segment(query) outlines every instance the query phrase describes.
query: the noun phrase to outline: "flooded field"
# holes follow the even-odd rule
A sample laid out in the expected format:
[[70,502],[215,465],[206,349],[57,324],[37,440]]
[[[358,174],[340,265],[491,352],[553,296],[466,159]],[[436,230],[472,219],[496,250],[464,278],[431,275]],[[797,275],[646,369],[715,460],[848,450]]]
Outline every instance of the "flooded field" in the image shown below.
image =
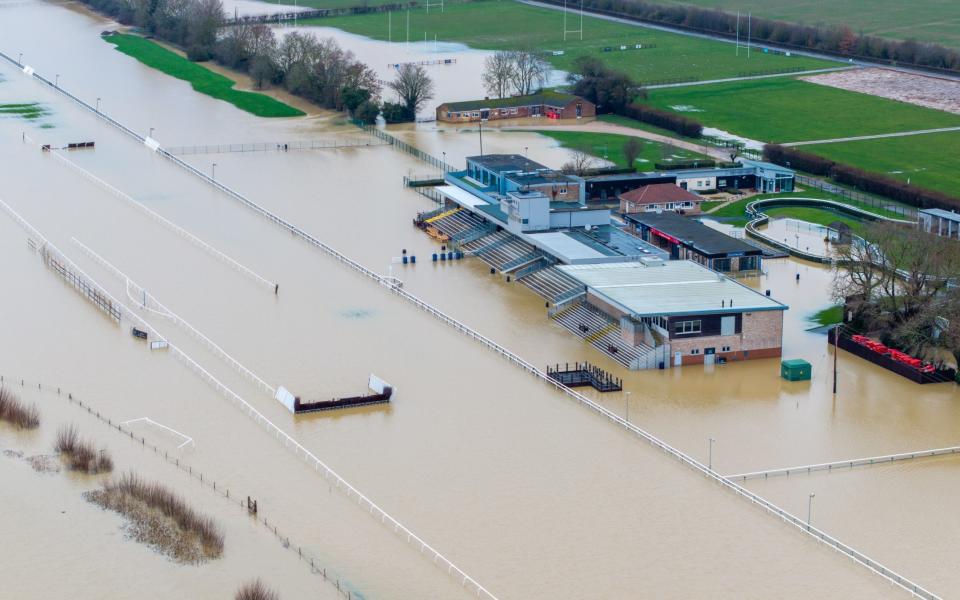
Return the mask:
[[[48,108],[50,128],[15,119],[0,119],[0,196],[122,302],[134,307],[122,281],[80,251],[73,238],[92,248],[259,376],[311,400],[359,394],[372,371],[399,390],[390,406],[295,418],[202,344],[167,320],[141,311],[166,337],[382,507],[500,598],[619,597],[898,597],[894,588],[511,366],[508,362],[297,239],[5,64],[0,67],[0,103],[35,101]],[[402,175],[425,172],[424,164],[387,146],[341,150],[191,155],[184,159],[236,189],[375,271],[384,273],[403,247],[422,258],[416,266],[395,268],[406,288],[538,365],[587,359],[621,375],[632,393],[631,420],[703,461],[714,437],[714,468],[725,473],[955,444],[960,417],[954,385],[924,390],[848,355],[839,356],[840,394],[830,394],[831,355],[822,334],[805,332],[807,316],[829,304],[829,270],[789,261],[768,261],[766,275],[745,282],[787,303],[784,354],[814,363],[814,381],[793,384],[779,380],[777,360],[658,372],[626,373],[548,319],[542,301],[521,285],[506,282],[477,260],[432,265],[433,243],[409,223],[418,210],[431,210],[433,202],[401,186]],[[328,482],[169,353],[152,353],[45,268],[14,221],[0,214],[0,273],[11,291],[0,296],[0,373],[64,386],[116,421],[147,417],[192,436],[197,446],[179,451],[171,437],[145,427],[143,436],[230,489],[258,498],[263,516],[330,569],[357,598],[453,598],[469,592]],[[63,527],[9,519],[0,531],[24,542],[0,549],[0,560],[35,573],[31,557],[63,552],[63,570],[77,578],[92,571],[81,591],[66,589],[71,577],[24,581],[23,595],[100,597],[117,565],[96,560],[122,548],[131,573],[156,586],[157,598],[199,589],[222,596],[258,571],[287,598],[336,596],[327,582],[244,513],[62,399],[24,392],[40,404],[44,422],[37,434],[19,434],[0,425],[0,447],[43,453],[58,423],[74,420],[114,452],[119,464],[167,482],[222,522],[227,533],[225,558],[200,567],[178,567],[117,534],[118,518],[83,502],[79,494],[95,484],[89,480],[34,473],[14,459],[0,457],[1,504],[72,516]],[[331,117],[262,121],[207,97],[112,50],[98,38],[103,22],[53,4],[29,3],[4,10],[19,21],[0,20],[0,45],[86,99],[101,98],[110,115],[171,145],[241,141],[307,140],[341,126]],[[21,139],[24,132],[42,144],[95,139],[97,149],[66,156],[281,287],[276,295]],[[423,127],[397,133],[454,165],[475,151],[474,133]],[[534,133],[484,132],[484,152],[522,152],[556,167],[564,152]],[[894,545],[877,557],[944,592],[960,583],[948,569],[920,569]],[[871,554],[886,531],[872,523],[832,531],[823,497],[824,528]],[[39,24],[73,49],[65,53],[36,39]],[[771,497],[799,516],[795,492],[771,490]],[[596,398],[612,410],[622,411],[625,394]],[[835,514],[856,515],[859,507],[836,500]]]

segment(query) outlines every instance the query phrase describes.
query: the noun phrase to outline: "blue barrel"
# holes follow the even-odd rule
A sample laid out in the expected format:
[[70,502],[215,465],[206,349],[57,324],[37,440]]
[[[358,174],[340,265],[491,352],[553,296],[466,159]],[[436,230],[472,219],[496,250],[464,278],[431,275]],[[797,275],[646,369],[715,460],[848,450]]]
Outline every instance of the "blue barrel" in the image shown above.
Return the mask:
[[441,261],[445,261],[446,259],[446,254],[441,252],[440,255],[440,259]]
[[413,254],[410,258],[410,262],[413,264],[417,263],[416,262],[416,256],[414,255]]
[[459,260],[463,258],[463,252],[461,251],[457,251],[455,257],[458,261]]
[[408,264],[408,258],[405,254],[402,258],[402,263],[404,264]]
[[447,256],[448,260],[453,260],[453,252],[451,251],[447,253]]
[[438,257],[437,253],[433,253],[432,255],[432,259],[435,263],[438,259]]

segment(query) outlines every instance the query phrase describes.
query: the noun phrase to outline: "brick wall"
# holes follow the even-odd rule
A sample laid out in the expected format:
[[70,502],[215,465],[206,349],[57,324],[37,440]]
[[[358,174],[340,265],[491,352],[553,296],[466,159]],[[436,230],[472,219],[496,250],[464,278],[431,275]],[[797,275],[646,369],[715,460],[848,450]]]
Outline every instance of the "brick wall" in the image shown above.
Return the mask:
[[[782,355],[782,336],[783,310],[743,313],[742,334],[727,336],[712,336],[671,339],[671,352],[682,352],[682,364],[702,364],[704,360],[704,348],[715,348],[716,356],[725,358],[729,361],[776,357]],[[690,354],[693,349],[699,350],[698,354]],[[722,351],[722,347],[729,347],[730,351]]]

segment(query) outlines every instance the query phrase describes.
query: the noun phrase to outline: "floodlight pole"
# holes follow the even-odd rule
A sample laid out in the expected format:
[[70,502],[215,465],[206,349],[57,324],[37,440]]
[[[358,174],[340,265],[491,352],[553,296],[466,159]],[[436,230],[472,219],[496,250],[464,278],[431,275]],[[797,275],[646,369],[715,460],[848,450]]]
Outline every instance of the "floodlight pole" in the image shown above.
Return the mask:
[[747,58],[750,59],[750,45],[751,37],[752,29],[751,31],[752,23],[752,12],[748,12],[748,25],[747,48]]
[[736,48],[735,52],[736,56],[739,56],[739,35],[740,13],[739,9],[737,13],[736,30]]

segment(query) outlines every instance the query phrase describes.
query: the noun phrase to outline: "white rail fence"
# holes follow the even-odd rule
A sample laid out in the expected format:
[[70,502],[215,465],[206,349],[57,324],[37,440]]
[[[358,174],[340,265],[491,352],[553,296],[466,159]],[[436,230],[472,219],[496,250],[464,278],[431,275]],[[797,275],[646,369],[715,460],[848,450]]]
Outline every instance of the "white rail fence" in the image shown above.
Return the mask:
[[[219,357],[253,383],[272,398],[277,390],[238,361],[212,340],[163,304],[154,296],[107,260],[86,245],[75,238],[70,239],[76,245],[88,256],[126,283],[128,295],[135,303],[142,303],[143,308],[170,320],[205,345]],[[128,292],[132,287],[133,293]]]
[[388,142],[369,135],[340,138],[302,141],[230,143],[220,144],[206,144],[187,146],[166,147],[165,150],[175,155],[210,154],[250,152],[280,152],[314,150],[356,148],[388,145]]
[[[49,152],[59,161],[68,166],[89,180],[97,184],[116,196],[126,201],[162,225],[175,232],[216,258],[257,282],[273,291],[278,289],[277,284],[267,279],[188,231],[165,218],[124,192],[70,160],[57,151]],[[24,136],[24,140],[28,140],[30,136]]]
[[900,461],[955,454],[960,453],[960,446],[955,446],[929,450],[925,450],[831,462],[752,472],[726,476],[727,479],[745,481],[755,479],[764,479],[777,476],[789,476],[795,474],[807,474],[819,471],[826,471],[863,466],[887,464]]
[[[157,338],[168,341],[169,351],[229,400],[236,404],[259,425],[263,427],[296,456],[306,461],[329,483],[366,510],[423,554],[477,597],[487,600],[498,600],[495,596],[438,551],[389,514],[333,470],[319,458],[289,435],[174,344],[151,324],[122,303],[112,298],[102,285],[87,276],[93,286],[120,306],[125,316]],[[23,223],[26,229],[59,253],[39,232],[3,203],[19,223]]]
[[[577,392],[551,379],[536,367],[500,345],[406,291],[295,226],[222,184],[162,149],[156,151],[206,181],[260,214],[357,271],[373,279],[394,293],[496,352],[518,367],[629,431],[679,461],[790,525],[820,541],[913,595],[928,600],[941,600],[938,596],[882,564],[795,516],[710,469],[698,461]],[[459,577],[462,572],[433,549],[408,532],[408,539],[422,545],[421,552],[428,550],[435,556],[434,561],[449,565],[448,572]],[[463,573],[462,585],[474,587],[478,596],[494,598],[488,591]],[[277,428],[277,435],[286,436],[285,444],[295,444],[299,451],[322,464],[286,434]],[[142,142],[142,137],[117,122],[108,120]],[[236,395],[236,400],[247,406],[257,417],[276,427]],[[351,488],[346,494],[356,493],[361,506],[368,501]],[[216,386],[234,394],[213,379]],[[401,525],[397,524],[398,532],[406,531]],[[375,505],[370,503],[372,513]],[[76,100],[89,108],[88,104]]]

